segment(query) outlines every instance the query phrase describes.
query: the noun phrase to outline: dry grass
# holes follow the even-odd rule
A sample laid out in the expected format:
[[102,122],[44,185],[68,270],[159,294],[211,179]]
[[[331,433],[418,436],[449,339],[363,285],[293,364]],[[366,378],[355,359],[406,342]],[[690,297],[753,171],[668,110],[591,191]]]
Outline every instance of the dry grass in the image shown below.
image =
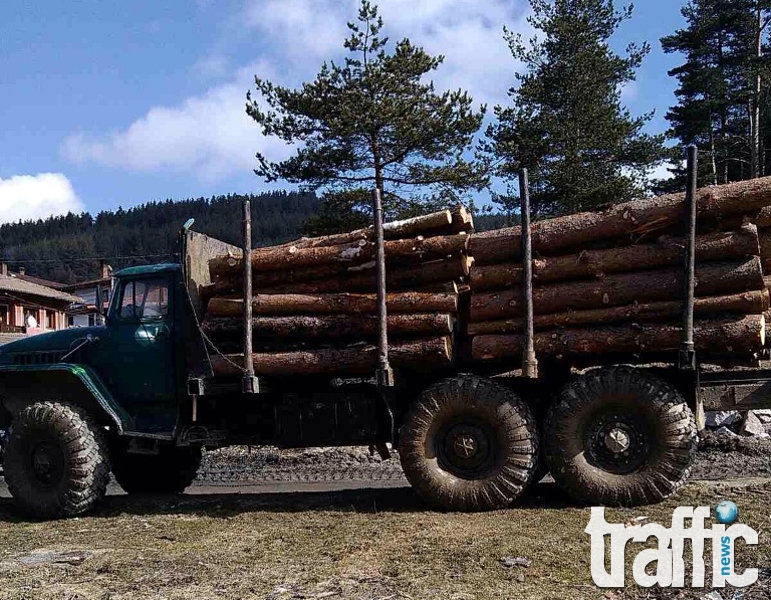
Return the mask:
[[[511,510],[480,514],[444,514],[428,510],[406,488],[315,494],[187,496],[178,499],[110,497],[96,515],[78,519],[46,523],[26,522],[13,516],[9,500],[0,499],[0,598],[112,599],[145,598],[203,599],[208,598],[268,598],[275,600],[298,598],[486,600],[496,598],[557,599],[632,598],[644,592],[630,588],[623,594],[609,595],[593,586],[589,573],[589,541],[583,530],[588,520],[589,509],[565,506],[555,487],[543,483],[533,495]],[[692,484],[673,500],[657,506],[609,511],[608,520],[623,521],[642,514],[666,525],[676,505],[714,505],[720,498],[731,498],[738,503],[743,521],[760,531],[761,547],[741,550],[742,563],[771,567],[769,486],[723,490],[704,484]],[[23,565],[17,558],[38,550],[85,551],[91,556],[80,565]],[[531,558],[533,566],[506,568],[498,561],[507,555]]]

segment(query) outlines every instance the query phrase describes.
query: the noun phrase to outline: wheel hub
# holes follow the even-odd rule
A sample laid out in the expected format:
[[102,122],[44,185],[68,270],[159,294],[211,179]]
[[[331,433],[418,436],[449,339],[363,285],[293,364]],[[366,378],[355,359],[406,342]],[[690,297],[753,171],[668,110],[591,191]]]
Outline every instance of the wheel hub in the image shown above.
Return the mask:
[[614,427],[605,434],[604,443],[608,450],[615,454],[619,454],[625,452],[631,444],[631,440],[629,435],[625,429],[621,427]]
[[588,430],[586,436],[586,454],[594,465],[606,471],[619,474],[631,473],[640,468],[645,462],[649,451],[647,430],[644,423],[633,415],[623,414],[608,414],[598,418]]
[[438,458],[445,469],[459,477],[466,478],[475,478],[486,472],[490,467],[494,458],[494,451],[491,431],[482,423],[477,423],[469,421],[456,423],[446,428],[439,438],[441,441],[437,449]]
[[35,477],[38,481],[44,484],[54,484],[59,481],[63,473],[63,457],[58,445],[50,442],[40,442],[34,448],[31,455],[32,463],[32,470]]
[[461,457],[465,458],[469,458],[475,455],[478,449],[478,444],[476,440],[472,435],[466,434],[457,434],[453,441],[453,447],[456,454]]

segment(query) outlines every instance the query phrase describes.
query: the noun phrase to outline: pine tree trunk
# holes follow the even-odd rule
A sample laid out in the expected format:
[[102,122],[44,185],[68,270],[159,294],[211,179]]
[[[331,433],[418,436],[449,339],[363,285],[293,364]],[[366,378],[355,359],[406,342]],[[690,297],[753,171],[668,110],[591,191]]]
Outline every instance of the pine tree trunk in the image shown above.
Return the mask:
[[[405,266],[401,265],[390,267],[386,270],[387,286],[388,291],[445,291],[445,285],[469,274],[473,259],[467,256],[456,256],[450,258]],[[374,268],[362,272],[316,280],[291,282],[260,287],[259,292],[268,294],[283,293],[298,293],[303,294],[353,292],[374,292],[376,288],[376,279]],[[238,287],[231,284],[217,285],[206,292],[211,296],[226,290],[238,291]]]
[[[670,229],[682,219],[684,208],[684,194],[680,193],[637,200],[612,206],[602,212],[590,212],[574,214],[536,222],[532,226],[532,241],[534,250],[543,254],[553,254],[565,249],[579,247],[597,240],[639,236],[652,232]],[[771,178],[763,178],[715,187],[701,188],[697,194],[698,217],[749,214],[771,203]],[[519,258],[520,245],[520,227],[513,227],[476,234],[472,237],[470,249],[478,264],[490,264]]]
[[[384,234],[386,239],[393,239],[411,237],[422,235],[446,234],[455,232],[468,231],[468,223],[460,221],[456,225],[453,212],[444,210],[408,219],[384,223]],[[354,244],[360,241],[374,242],[374,231],[372,227],[347,232],[317,237],[306,237],[282,244],[274,247],[295,247],[299,249]]]
[[[550,357],[562,358],[566,356],[585,355],[600,356],[617,353],[629,354],[674,352],[679,348],[681,336],[681,326],[672,324],[632,324],[628,325],[546,331],[536,333],[534,337],[535,352],[539,358]],[[696,350],[712,355],[750,355],[761,350],[765,342],[765,328],[763,315],[751,315],[740,318],[696,321],[694,335]],[[479,335],[472,339],[471,353],[473,361],[501,360],[521,357],[525,336],[515,335]]]
[[[683,269],[671,269],[611,275],[595,281],[585,281],[537,286],[533,289],[533,305],[535,313],[542,314],[615,306],[680,298],[683,292],[684,274]],[[755,257],[743,262],[707,263],[696,266],[696,294],[701,297],[764,289],[760,258]],[[518,287],[505,291],[471,294],[470,323],[486,321],[522,315],[522,290]]]
[[[533,259],[533,278],[536,283],[563,281],[623,272],[638,271],[683,263],[686,240],[679,238],[661,238],[657,243],[596,250],[585,250],[577,254],[552,257],[545,257]],[[747,225],[735,232],[722,232],[696,237],[696,259],[701,262],[721,260],[756,255],[760,252],[756,226]],[[508,287],[521,281],[522,273],[521,265],[510,263],[502,263],[493,265],[474,266],[470,274],[471,288],[476,291]],[[771,230],[769,230],[769,249],[771,253]]]
[[[338,246],[299,248],[293,246],[260,248],[252,251],[251,260],[252,268],[255,273],[296,269],[311,267],[328,267],[332,265],[355,266],[374,261],[375,253],[375,244],[363,240],[353,244]],[[393,240],[385,242],[386,258],[389,262],[401,261],[433,260],[453,255],[467,250],[469,242],[469,235],[450,235],[427,238],[419,237],[408,240]],[[210,260],[209,267],[212,280],[238,277],[241,273],[241,257],[218,257]]]
[[[683,304],[679,301],[660,301],[647,303],[637,303],[617,307],[590,309],[538,315],[534,315],[534,326],[537,331],[562,327],[581,327],[626,322],[663,322],[675,319],[683,314]],[[769,291],[765,289],[724,296],[713,296],[696,299],[694,306],[694,315],[704,318],[717,314],[762,314],[769,309]],[[469,336],[522,332],[524,328],[524,318],[514,318],[468,324],[467,332]]]
[[[377,348],[372,345],[359,344],[340,348],[326,348],[281,352],[262,352],[253,354],[254,368],[257,375],[289,376],[302,375],[364,375],[371,374],[376,366]],[[429,372],[451,366],[453,361],[452,346],[449,337],[437,337],[404,342],[396,342],[389,346],[389,359],[394,368],[422,372]],[[228,359],[238,365],[243,364],[243,355],[234,354],[226,356],[228,360],[216,355],[211,357],[212,366],[215,376],[236,376],[241,374],[240,370],[229,363]]]
[[[270,339],[321,340],[352,339],[359,341],[376,336],[378,332],[378,318],[376,314],[368,315],[325,315],[261,316],[252,318],[253,334],[257,340],[264,338]],[[393,314],[387,316],[388,334],[402,337],[429,334],[433,336],[451,334],[453,327],[453,319],[449,314],[437,313],[430,314],[420,313],[418,314]],[[204,319],[202,330],[213,340],[240,340],[244,330],[243,321],[236,317],[212,318]]]
[[[253,300],[253,311],[254,315],[349,314],[358,314],[375,313],[377,309],[376,295],[372,294],[342,294],[277,294],[273,295],[263,294],[256,295]],[[407,313],[428,312],[449,313],[457,311],[458,294],[441,293],[401,292],[387,294],[387,310],[392,313]],[[207,317],[240,317],[243,313],[243,299],[235,299],[216,297],[210,300],[207,307]]]

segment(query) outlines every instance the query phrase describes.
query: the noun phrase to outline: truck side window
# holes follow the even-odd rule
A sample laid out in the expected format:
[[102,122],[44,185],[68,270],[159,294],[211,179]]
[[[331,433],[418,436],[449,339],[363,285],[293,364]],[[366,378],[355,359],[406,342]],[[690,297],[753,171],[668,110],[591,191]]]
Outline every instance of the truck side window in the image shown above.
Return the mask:
[[168,309],[168,286],[164,280],[139,280],[129,282],[124,285],[120,309],[120,318],[125,319],[158,319],[167,315]]

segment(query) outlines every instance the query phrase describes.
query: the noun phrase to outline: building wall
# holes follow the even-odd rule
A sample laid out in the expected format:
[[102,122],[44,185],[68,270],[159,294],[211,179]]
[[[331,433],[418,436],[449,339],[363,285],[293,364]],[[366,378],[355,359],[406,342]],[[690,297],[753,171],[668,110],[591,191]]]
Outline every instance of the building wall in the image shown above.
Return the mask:
[[67,322],[64,310],[54,307],[41,306],[38,302],[34,302],[24,303],[12,298],[0,296],[0,305],[7,306],[8,322],[1,325],[13,327],[27,327],[26,316],[31,313],[37,322],[37,328],[28,328],[27,334],[40,333],[46,331],[65,329]]

